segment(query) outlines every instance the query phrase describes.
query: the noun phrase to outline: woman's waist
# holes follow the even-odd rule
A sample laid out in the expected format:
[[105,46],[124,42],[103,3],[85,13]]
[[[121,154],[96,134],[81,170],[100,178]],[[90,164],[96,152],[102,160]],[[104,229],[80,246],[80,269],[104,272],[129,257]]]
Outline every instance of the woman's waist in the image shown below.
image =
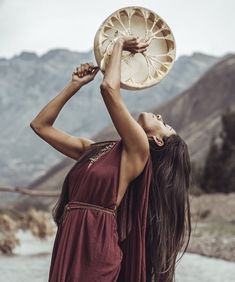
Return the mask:
[[114,209],[106,207],[105,207],[102,205],[97,205],[97,204],[80,201],[70,201],[65,205],[63,213],[60,220],[62,224],[65,220],[66,216],[71,210],[82,209],[87,209],[96,210],[110,214],[115,216],[116,217],[117,206],[114,207]]

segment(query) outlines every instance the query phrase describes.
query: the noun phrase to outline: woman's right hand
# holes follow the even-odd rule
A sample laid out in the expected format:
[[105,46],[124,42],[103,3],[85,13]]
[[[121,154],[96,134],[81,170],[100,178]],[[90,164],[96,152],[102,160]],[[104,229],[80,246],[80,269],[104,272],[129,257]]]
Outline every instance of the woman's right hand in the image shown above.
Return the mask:
[[93,63],[86,63],[84,64],[80,64],[74,71],[72,75],[72,83],[74,83],[78,85],[80,87],[86,84],[94,79],[99,70],[99,68],[98,66],[94,66]]
[[123,46],[123,50],[130,51],[128,52],[135,53],[141,53],[146,51],[148,46],[149,46],[150,41],[143,40],[136,36],[122,36],[117,40],[120,40],[122,42]]

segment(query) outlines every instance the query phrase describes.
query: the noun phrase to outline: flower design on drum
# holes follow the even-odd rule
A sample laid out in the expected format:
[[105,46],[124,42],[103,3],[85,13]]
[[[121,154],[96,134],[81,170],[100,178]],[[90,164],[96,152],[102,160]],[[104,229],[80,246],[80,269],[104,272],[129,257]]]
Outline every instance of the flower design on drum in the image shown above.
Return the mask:
[[100,66],[101,70],[104,72],[111,54],[113,46],[117,38],[126,35],[132,35],[137,36],[144,41],[148,41],[149,45],[146,51],[142,53],[133,53],[124,50],[122,54],[121,69],[121,87],[126,89],[133,90],[147,88],[159,83],[167,74],[171,68],[175,59],[176,53],[175,40],[170,28],[162,18],[154,12],[142,7],[134,6],[122,8],[111,14],[102,24],[96,34],[94,42],[94,49],[97,62]]

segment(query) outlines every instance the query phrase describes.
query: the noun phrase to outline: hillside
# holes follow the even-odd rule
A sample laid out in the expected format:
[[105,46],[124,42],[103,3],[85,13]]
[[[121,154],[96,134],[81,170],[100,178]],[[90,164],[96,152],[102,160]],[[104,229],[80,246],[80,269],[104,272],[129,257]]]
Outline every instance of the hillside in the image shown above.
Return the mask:
[[[168,124],[172,125],[177,132],[185,139],[189,147],[192,162],[198,165],[203,165],[210,143],[211,138],[220,132],[221,128],[221,114],[235,103],[235,97],[234,93],[235,87],[235,82],[233,78],[235,77],[235,56],[232,55],[216,64],[200,79],[188,89],[181,94],[159,107],[154,107],[147,110],[150,112],[162,114],[163,118]],[[116,130],[111,126],[106,128],[97,135],[96,134],[95,139],[100,140],[112,138],[117,136]],[[136,119],[139,113],[134,113],[133,115]]]
[[[185,139],[188,144],[192,161],[195,167],[203,166],[208,150],[212,136],[220,131],[221,127],[221,116],[228,106],[234,104],[234,85],[235,82],[231,79],[235,74],[235,56],[230,56],[214,66],[197,82],[193,86],[171,101],[160,107],[151,109],[153,112],[162,114],[164,119],[176,129]],[[67,159],[68,161],[44,177],[39,179],[36,183],[31,183],[31,187],[43,189],[48,189],[51,187],[58,187],[66,173],[75,161]],[[93,137],[96,141],[119,138],[115,129],[113,126],[109,126]],[[33,199],[25,196],[19,197],[22,201],[18,201],[18,208],[23,208],[23,199],[27,199],[27,202],[33,204],[37,203],[41,206],[47,207],[51,199],[38,199],[37,197]],[[138,113],[132,115],[137,118]]]
[[[0,169],[1,185],[20,186],[25,186],[39,177],[47,174],[49,169],[63,160],[64,156],[58,152],[37,136],[30,127],[29,123],[49,100],[56,96],[69,80],[74,67],[82,62],[91,61],[95,62],[93,52],[80,53],[62,49],[54,49],[40,56],[34,53],[24,52],[9,59],[0,58],[0,127],[1,131],[0,146]],[[142,90],[137,93],[124,90],[122,92],[125,101],[130,111],[148,110],[151,105],[159,105],[177,95],[189,87],[213,65],[222,58],[219,58],[199,53],[195,53],[190,56],[179,57],[168,76],[158,85],[146,90]],[[70,134],[91,137],[110,124],[111,120],[101,97],[99,87],[103,75],[99,73],[94,81],[83,88],[65,105],[54,125]]]
[[210,145],[211,138],[220,132],[221,128],[221,117],[223,112],[226,112],[228,107],[232,107],[235,102],[235,97],[234,93],[235,87],[235,82],[233,78],[235,77],[235,56],[233,55],[217,63],[214,67],[213,67],[196,83],[189,89],[184,92],[180,95],[161,107],[151,109],[155,112],[161,113],[167,122],[173,126],[185,139],[189,147],[192,162],[199,166],[203,167],[204,162]]

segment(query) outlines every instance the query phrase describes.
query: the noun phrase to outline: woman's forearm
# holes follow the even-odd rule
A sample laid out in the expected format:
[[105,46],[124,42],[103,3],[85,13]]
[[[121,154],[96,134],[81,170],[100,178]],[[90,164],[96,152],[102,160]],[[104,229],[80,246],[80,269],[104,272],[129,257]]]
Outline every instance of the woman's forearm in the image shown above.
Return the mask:
[[121,59],[123,47],[123,41],[120,37],[115,43],[113,47],[112,53],[110,56],[109,61],[106,67],[104,76],[103,81],[106,82],[107,85],[113,89],[118,89],[120,88],[121,70]]
[[82,86],[77,84],[71,81],[65,87],[59,94],[55,97],[45,106],[43,108],[33,120],[31,121],[30,126],[35,128],[39,128],[45,126],[52,126],[56,119],[59,113],[65,104],[81,87]]

